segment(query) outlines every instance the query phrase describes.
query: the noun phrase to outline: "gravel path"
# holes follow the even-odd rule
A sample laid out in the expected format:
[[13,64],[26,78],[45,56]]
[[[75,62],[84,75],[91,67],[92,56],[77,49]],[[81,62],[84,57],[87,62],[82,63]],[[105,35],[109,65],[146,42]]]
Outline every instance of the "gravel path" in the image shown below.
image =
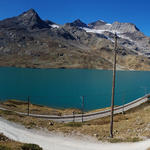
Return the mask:
[[45,150],[146,150],[149,146],[150,148],[150,140],[145,141],[136,143],[119,143],[117,144],[103,143],[95,141],[91,138],[87,138],[83,140],[80,140],[74,137],[65,137],[61,135],[51,134],[45,131],[41,131],[29,129],[27,129],[22,126],[8,121],[1,118],[0,119],[0,132],[1,132],[8,137],[14,140],[26,143],[34,143],[40,145]]

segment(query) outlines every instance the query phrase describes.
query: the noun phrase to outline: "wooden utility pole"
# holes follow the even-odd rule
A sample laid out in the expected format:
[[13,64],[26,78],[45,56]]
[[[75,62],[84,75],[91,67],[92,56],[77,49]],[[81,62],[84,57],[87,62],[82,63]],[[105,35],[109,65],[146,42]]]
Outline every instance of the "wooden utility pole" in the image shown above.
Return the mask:
[[114,38],[115,42],[114,49],[114,58],[113,69],[113,73],[112,88],[112,95],[111,104],[111,108],[110,123],[110,137],[113,138],[113,122],[114,108],[114,103],[115,89],[115,85],[116,71],[116,57],[117,51],[116,53],[117,49],[117,36],[115,32],[115,37]]
[[84,96],[82,96],[82,122],[83,124],[83,120],[84,108]]
[[30,107],[29,109],[30,105],[30,97],[28,95],[28,117],[30,114]]

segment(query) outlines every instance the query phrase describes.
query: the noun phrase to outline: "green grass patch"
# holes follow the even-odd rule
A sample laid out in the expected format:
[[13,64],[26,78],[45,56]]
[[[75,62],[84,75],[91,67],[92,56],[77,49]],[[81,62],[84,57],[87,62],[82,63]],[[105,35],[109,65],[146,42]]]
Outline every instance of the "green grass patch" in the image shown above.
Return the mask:
[[66,123],[65,126],[74,127],[82,127],[82,123],[80,122],[68,122],[70,123]]
[[35,144],[25,144],[21,147],[22,149],[23,150],[44,150],[42,148]]
[[30,121],[27,125],[28,128],[32,128],[36,127],[36,123],[31,121],[31,123]]
[[4,146],[0,145],[0,150],[12,150],[12,149],[6,146]]
[[24,101],[21,101],[20,99],[20,101],[13,99],[6,101],[8,102],[15,105],[26,105],[28,103]]
[[11,111],[6,110],[2,110],[1,109],[0,114],[9,115],[16,115],[16,113]]
[[137,142],[141,141],[141,139],[137,137],[133,137],[135,138],[128,138],[124,139],[116,138],[110,138],[109,141],[111,143],[115,143],[128,142]]

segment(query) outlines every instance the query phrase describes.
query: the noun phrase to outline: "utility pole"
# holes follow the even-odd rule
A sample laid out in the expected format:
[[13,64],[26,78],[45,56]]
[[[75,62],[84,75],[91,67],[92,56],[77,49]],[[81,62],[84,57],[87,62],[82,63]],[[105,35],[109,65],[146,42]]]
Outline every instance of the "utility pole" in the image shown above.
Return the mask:
[[117,35],[115,32],[115,38],[114,36],[115,41],[114,50],[114,58],[113,69],[113,73],[112,88],[112,95],[111,104],[111,108],[110,123],[110,137],[113,138],[113,122],[114,108],[114,103],[115,89],[115,85],[116,71],[116,57],[117,51],[116,53],[117,49]]
[[28,95],[28,117],[30,114],[30,107],[29,109],[30,105],[30,97]]
[[83,120],[84,108],[84,96],[82,96],[82,122],[83,124]]

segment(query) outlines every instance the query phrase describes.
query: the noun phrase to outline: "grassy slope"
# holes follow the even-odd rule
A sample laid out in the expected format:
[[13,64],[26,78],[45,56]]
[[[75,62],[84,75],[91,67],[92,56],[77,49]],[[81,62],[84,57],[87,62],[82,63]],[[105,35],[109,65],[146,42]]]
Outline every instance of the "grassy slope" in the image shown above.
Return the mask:
[[[38,105],[30,104],[30,113],[36,114],[51,115],[56,115],[60,116],[63,115],[72,114],[74,111],[75,113],[76,114],[82,113],[81,110],[72,108],[64,109],[63,108],[61,109],[51,108],[46,106]],[[27,114],[28,110],[28,103],[23,101],[13,100],[8,100],[4,102],[0,102],[0,105],[3,107],[13,111],[16,111],[25,113],[26,112]]]
[[14,113],[6,111],[0,111],[0,115],[4,118],[8,119],[8,120],[23,124],[25,126],[28,128],[36,128],[38,129],[42,127],[43,128],[47,128],[49,131],[62,132],[67,135],[69,135],[73,134],[77,136],[87,135],[94,136],[98,139],[103,141],[118,142],[125,142],[123,141],[129,142],[133,142],[145,139],[150,137],[150,116],[149,118],[150,112],[150,102],[146,102],[148,103],[143,104],[140,106],[129,111],[125,114],[121,114],[115,115],[114,120],[114,139],[110,139],[109,136],[109,132],[110,124],[109,126],[110,119],[111,118],[107,117],[90,121],[82,123],[56,123],[55,121],[54,125],[50,125],[50,121],[42,119],[34,118],[27,116],[18,115]]
[[[0,150],[42,150],[42,147],[41,149],[38,145],[32,144],[24,144],[20,142],[14,141],[8,138],[1,133],[0,134]],[[33,148],[34,147],[36,148]]]
[[[61,50],[60,48],[59,53],[63,55],[59,57],[58,51],[52,53],[55,53],[50,55],[50,54],[40,56],[26,56],[26,55],[21,57],[17,55],[0,56],[0,66],[9,66],[27,68],[74,68],[103,69],[108,69],[108,70],[112,69],[113,55],[112,51],[104,50],[94,50],[85,52],[79,51]],[[129,54],[124,56],[123,56],[119,54],[117,56],[117,65],[120,66],[119,69],[128,70],[150,70],[150,59],[146,57],[134,55]]]

